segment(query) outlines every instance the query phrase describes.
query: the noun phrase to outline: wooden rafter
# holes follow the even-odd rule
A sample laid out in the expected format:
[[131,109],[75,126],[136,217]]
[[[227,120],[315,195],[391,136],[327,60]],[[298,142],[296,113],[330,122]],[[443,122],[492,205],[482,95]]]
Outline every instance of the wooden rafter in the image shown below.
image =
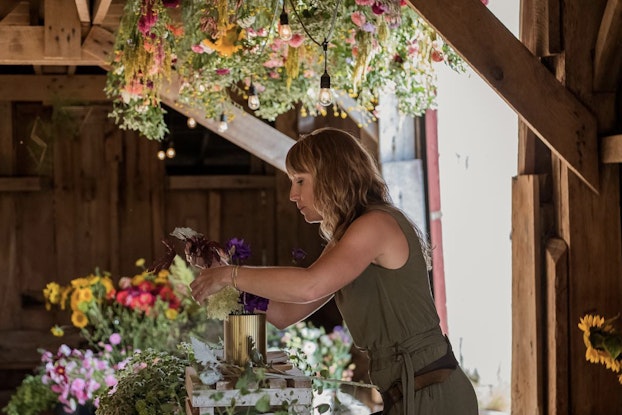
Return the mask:
[[622,46],[622,0],[608,0],[601,22],[595,47],[594,64],[594,81],[593,85],[595,90],[603,92],[611,91],[615,92],[618,86],[622,72],[622,55],[619,50]]
[[5,13],[0,13],[0,25],[14,26],[15,25],[30,25],[30,6],[28,1],[21,1],[12,6],[15,6],[9,10]]
[[91,22],[90,16],[89,1],[87,0],[75,0],[75,3],[79,18],[80,22],[88,24],[92,23]]
[[87,102],[108,100],[103,90],[105,85],[106,79],[105,75],[75,75],[71,76],[65,75],[0,75],[0,94],[2,100],[13,101],[48,101],[57,99],[63,102],[70,102],[80,101]]
[[111,0],[96,0],[94,5],[93,12],[93,24],[98,25],[103,23],[105,18],[108,13],[111,4]]
[[595,117],[573,94],[560,84],[538,59],[478,0],[408,0],[423,18],[440,33],[443,37],[499,95],[552,151],[562,159],[593,191],[598,192],[599,184],[599,168],[597,146],[597,122]]

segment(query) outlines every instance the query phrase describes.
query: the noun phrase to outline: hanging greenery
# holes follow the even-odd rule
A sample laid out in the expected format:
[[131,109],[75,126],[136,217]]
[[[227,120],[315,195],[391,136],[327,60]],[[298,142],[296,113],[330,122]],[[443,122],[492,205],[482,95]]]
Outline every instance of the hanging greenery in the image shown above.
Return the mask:
[[[332,94],[346,94],[353,98],[357,109],[367,114],[370,122],[374,121],[379,94],[386,92],[396,94],[399,112],[416,117],[435,105],[436,87],[435,65],[443,63],[460,72],[464,70],[462,59],[410,8],[398,0],[254,0],[128,0],[118,33],[106,91],[115,104],[111,115],[121,127],[136,130],[151,139],[162,139],[167,131],[157,91],[166,83],[178,85],[180,102],[202,109],[206,118],[217,118],[224,112],[231,121],[230,108],[247,99],[252,85],[261,103],[253,115],[270,121],[299,104],[302,116],[324,114],[331,108],[318,105],[320,78],[327,71]],[[285,41],[278,35],[285,12],[293,35]],[[181,8],[181,21],[175,23],[168,12],[174,8]],[[333,104],[334,115],[345,116],[345,110]]]

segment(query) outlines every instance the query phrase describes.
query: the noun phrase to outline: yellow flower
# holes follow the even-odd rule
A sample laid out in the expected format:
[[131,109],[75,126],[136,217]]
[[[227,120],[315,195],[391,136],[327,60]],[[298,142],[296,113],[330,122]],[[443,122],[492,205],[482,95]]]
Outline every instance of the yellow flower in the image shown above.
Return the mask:
[[75,288],[83,287],[86,286],[90,285],[90,281],[89,277],[79,277],[81,278],[77,278],[71,281],[71,285]]
[[244,30],[240,30],[241,28],[234,24],[228,24],[221,35],[214,43],[208,39],[204,39],[202,43],[209,48],[217,52],[222,56],[229,57],[242,48],[241,44],[236,45],[237,42],[245,38],[246,35]]
[[588,314],[581,318],[578,327],[584,332],[589,332],[592,327],[597,327],[599,328],[603,326],[605,319],[598,315],[592,315]]
[[53,335],[57,337],[61,337],[64,335],[64,331],[60,326],[56,325],[50,329],[50,330]]
[[114,285],[112,281],[109,277],[106,277],[101,279],[101,284],[105,287],[106,293],[107,294],[115,290]]
[[61,288],[59,284],[55,282],[51,282],[46,285],[46,287],[43,292],[46,300],[51,304],[59,304],[61,299],[60,290]]
[[67,301],[68,297],[72,291],[71,285],[67,287],[63,288],[61,295],[60,306],[61,306],[61,310],[65,310],[66,308]]
[[178,314],[178,311],[174,309],[170,308],[165,311],[165,316],[170,320],[175,320]]
[[91,289],[89,288],[82,288],[78,290],[77,289],[78,294],[79,302],[89,302],[93,300],[93,293]]
[[76,310],[72,313],[71,320],[72,322],[75,327],[80,328],[85,328],[88,323],[88,319],[86,315],[82,312],[78,310]]
[[145,263],[145,259],[144,258],[140,258],[136,260],[135,265],[138,267],[144,267]]
[[133,277],[132,280],[132,284],[133,286],[137,286],[142,283],[145,279],[145,273],[141,273],[143,274],[138,274]]

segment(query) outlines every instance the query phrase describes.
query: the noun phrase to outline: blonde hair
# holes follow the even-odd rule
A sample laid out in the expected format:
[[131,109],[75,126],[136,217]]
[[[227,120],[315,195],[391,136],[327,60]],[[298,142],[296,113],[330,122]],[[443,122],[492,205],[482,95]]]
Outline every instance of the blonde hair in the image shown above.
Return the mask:
[[320,230],[322,237],[328,241],[332,239],[340,239],[349,225],[372,205],[391,206],[388,190],[374,159],[350,133],[334,128],[321,128],[301,137],[288,153],[286,159],[286,167],[288,174],[303,173],[311,174],[314,179],[314,188],[315,208],[322,216]]

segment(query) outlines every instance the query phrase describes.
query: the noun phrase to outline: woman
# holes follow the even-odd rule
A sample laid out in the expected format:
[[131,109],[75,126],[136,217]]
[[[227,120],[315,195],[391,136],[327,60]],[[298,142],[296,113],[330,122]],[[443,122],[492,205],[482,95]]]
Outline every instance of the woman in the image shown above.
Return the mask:
[[328,243],[320,258],[307,268],[289,267],[237,267],[225,266],[203,270],[191,285],[194,296],[199,302],[228,285],[270,299],[266,318],[277,327],[284,328],[308,316],[334,296],[337,304],[356,345],[366,350],[370,357],[370,378],[382,393],[385,414],[477,414],[477,400],[471,383],[458,366],[446,338],[442,335],[429,284],[427,246],[422,240],[417,229],[390,201],[387,188],[372,158],[352,136],[340,130],[324,128],[303,137],[287,152],[286,167],[291,181],[290,200],[294,202],[308,223],[320,223],[320,232]]

